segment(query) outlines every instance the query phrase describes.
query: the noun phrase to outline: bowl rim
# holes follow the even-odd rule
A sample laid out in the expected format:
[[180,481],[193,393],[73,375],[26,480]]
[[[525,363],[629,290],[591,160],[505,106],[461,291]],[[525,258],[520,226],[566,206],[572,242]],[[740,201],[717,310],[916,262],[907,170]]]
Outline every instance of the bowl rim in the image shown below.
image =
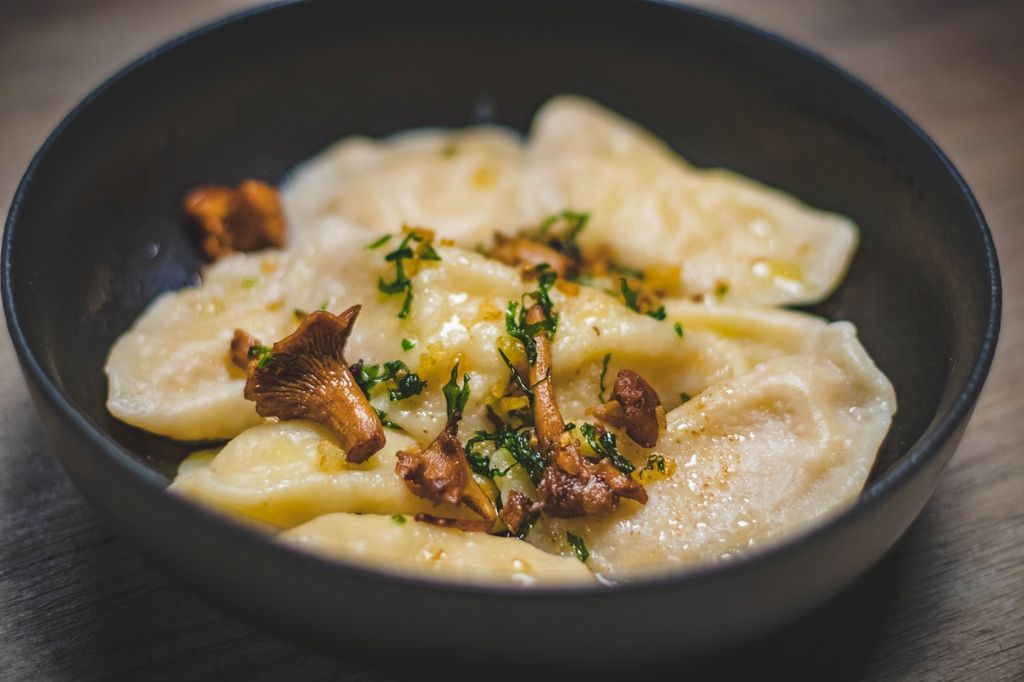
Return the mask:
[[922,434],[879,479],[869,482],[853,502],[805,528],[724,562],[699,564],[672,571],[660,571],[609,586],[602,584],[522,587],[430,578],[381,570],[342,558],[321,556],[282,544],[267,534],[168,492],[165,479],[133,456],[130,451],[89,420],[63,388],[44,370],[23,329],[15,303],[12,268],[15,240],[24,202],[37,171],[61,136],[92,103],[142,67],[202,36],[255,17],[299,5],[318,4],[309,0],[279,0],[222,16],[192,28],[141,54],[105,78],[67,113],[35,152],[17,187],[7,216],[0,253],[0,293],[10,335],[24,373],[63,421],[88,442],[92,452],[100,453],[137,483],[174,506],[176,515],[189,515],[219,528],[213,532],[232,536],[225,541],[249,544],[256,551],[272,551],[302,568],[345,574],[386,585],[443,593],[463,593],[520,598],[589,598],[682,586],[754,569],[850,525],[884,500],[941,451],[941,447],[970,416],[993,361],[1001,323],[1002,296],[1000,271],[992,234],[974,195],[951,160],[917,123],[868,84],[822,56],[782,36],[721,13],[668,0],[640,0],[638,4],[691,14],[734,31],[745,32],[807,60],[870,98],[922,142],[950,176],[969,209],[985,254],[988,296],[984,334],[965,381],[948,408],[935,416]]

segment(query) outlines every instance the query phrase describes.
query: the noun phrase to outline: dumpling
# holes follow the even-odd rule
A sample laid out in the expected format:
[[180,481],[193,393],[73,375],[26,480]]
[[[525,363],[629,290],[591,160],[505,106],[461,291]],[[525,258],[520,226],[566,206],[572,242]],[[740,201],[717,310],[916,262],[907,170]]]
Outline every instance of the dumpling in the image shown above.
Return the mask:
[[810,303],[825,298],[838,284],[847,267],[857,241],[857,229],[847,218],[809,208],[786,194],[724,170],[697,170],[644,130],[588,100],[562,95],[551,100],[537,112],[530,134],[521,191],[524,222],[534,224],[563,208],[591,213],[590,223],[579,237],[583,248],[609,246],[620,261],[638,267],[656,265],[681,266],[679,295],[717,295],[731,302],[766,304]]
[[[442,388],[455,359],[471,377],[472,391],[463,433],[486,427],[484,405],[502,393],[509,374],[496,349],[507,339],[504,316],[505,307],[537,284],[522,282],[518,270],[458,247],[437,247],[442,261],[426,263],[413,278],[414,300],[407,320],[397,319],[401,296],[385,296],[377,290],[378,278],[391,279],[395,267],[384,258],[390,247],[366,250],[367,237],[361,229],[334,218],[288,252],[233,256],[209,268],[202,286],[163,295],[112,348],[106,368],[110,381],[109,410],[120,419],[156,433],[186,440],[229,438],[260,422],[252,403],[243,399],[244,372],[230,365],[228,349],[233,330],[241,327],[269,345],[294,330],[299,321],[294,312],[322,307],[336,313],[358,302],[364,306],[346,348],[346,359],[377,363],[400,359],[428,383],[422,394],[396,402],[375,394],[374,405],[421,443],[430,442],[445,421]],[[554,346],[555,377],[566,414],[575,419],[597,402],[603,356],[610,354],[608,377],[626,366],[648,378],[670,408],[683,391],[694,395],[710,383],[741,373],[767,357],[796,352],[810,331],[825,324],[817,317],[791,312],[703,306],[683,301],[666,301],[668,316],[663,322],[636,313],[603,291],[586,286],[551,293],[561,314]],[[684,331],[682,338],[673,329],[677,321]],[[404,350],[402,339],[416,346]]]
[[263,424],[244,431],[213,456],[208,452],[200,452],[184,461],[170,491],[241,518],[279,528],[289,528],[331,512],[377,513],[381,514],[429,512],[451,518],[474,518],[466,509],[444,504],[437,505],[414,495],[395,472],[396,452],[414,444],[408,436],[388,429],[386,446],[363,464],[348,463],[333,437],[321,427],[308,421],[296,420]]
[[546,553],[518,539],[437,527],[407,519],[397,520],[385,516],[340,513],[323,516],[279,535],[279,540],[301,549],[329,555],[389,571],[450,580],[494,584],[535,585],[592,583],[596,579],[580,561]]
[[[723,559],[811,525],[852,501],[862,489],[896,407],[892,386],[859,345],[852,325],[840,321],[823,328],[805,353],[768,359],[745,374],[716,383],[667,415],[668,427],[651,454],[665,459],[665,475],[653,476],[646,486],[650,500],[643,506],[627,501],[609,515],[569,519],[543,518],[527,538],[544,550],[569,555],[566,532],[582,537],[590,553],[589,567],[610,578],[626,578],[641,573],[671,570],[702,561]],[[638,466],[644,466],[644,452],[627,452]]]
[[299,236],[328,216],[342,217],[374,232],[394,232],[404,224],[440,230],[443,235],[471,247],[478,241],[489,243],[493,230],[512,230],[520,227],[518,203],[520,174],[522,167],[522,143],[515,133],[499,127],[478,127],[461,131],[419,130],[380,140],[358,137],[345,138],[296,170],[283,194],[287,218]]

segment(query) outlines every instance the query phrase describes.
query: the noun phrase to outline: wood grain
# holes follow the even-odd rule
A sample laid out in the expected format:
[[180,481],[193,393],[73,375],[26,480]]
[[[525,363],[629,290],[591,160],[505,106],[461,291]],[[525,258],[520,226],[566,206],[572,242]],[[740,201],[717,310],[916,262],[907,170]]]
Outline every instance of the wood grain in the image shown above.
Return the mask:
[[[992,227],[1003,267],[1005,303],[1002,339],[992,374],[961,448],[924,513],[890,555],[846,592],[798,624],[670,675],[689,679],[970,680],[1024,680],[1024,396],[1024,271],[1017,263],[1024,251],[1024,55],[1024,3],[1018,1],[922,0],[717,0],[698,3],[777,31],[826,55],[882,91],[925,127],[958,165],[978,197]],[[297,679],[390,680],[418,678],[410,673],[372,671],[310,653],[257,632],[215,611],[172,583],[99,524],[49,454],[7,339],[3,334],[0,349],[0,679]],[[136,54],[196,24],[248,4],[247,0],[179,0],[171,4],[128,0],[38,0],[32,3],[0,3],[0,202],[6,205],[32,153],[65,112],[100,80]],[[494,678],[501,670],[469,671]]]

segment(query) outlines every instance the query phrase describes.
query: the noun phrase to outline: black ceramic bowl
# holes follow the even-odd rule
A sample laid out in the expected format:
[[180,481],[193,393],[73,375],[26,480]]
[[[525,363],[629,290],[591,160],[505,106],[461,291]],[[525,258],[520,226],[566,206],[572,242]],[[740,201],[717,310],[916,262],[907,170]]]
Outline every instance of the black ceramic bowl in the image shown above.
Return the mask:
[[[96,90],[61,123],[31,163],[10,210],[3,248],[3,301],[15,347],[57,456],[106,520],[157,564],[213,603],[287,637],[346,656],[372,653],[498,655],[527,631],[530,657],[602,663],[641,649],[646,655],[683,656],[769,628],[809,610],[853,580],[892,545],[922,508],[961,436],[992,359],[1000,316],[1000,288],[994,247],[979,208],[954,167],[916,125],[866,86],[799,47],[733,21],[668,4],[614,0],[497,2],[451,0],[336,3],[324,0],[258,9],[203,28],[143,57]],[[165,492],[169,474],[185,448],[117,424],[104,409],[106,383],[101,368],[108,348],[158,293],[194,282],[201,261],[181,218],[180,199],[187,189],[206,182],[233,183],[249,175],[277,183],[295,165],[345,134],[378,135],[417,126],[465,126],[483,118],[524,130],[539,103],[561,91],[588,95],[643,123],[696,163],[734,169],[857,220],[863,240],[844,285],[815,312],[856,322],[866,347],[896,386],[900,409],[867,487],[854,506],[819,528],[737,561],[619,587],[517,591],[404,579],[297,553]],[[483,621],[495,632],[465,631]]]

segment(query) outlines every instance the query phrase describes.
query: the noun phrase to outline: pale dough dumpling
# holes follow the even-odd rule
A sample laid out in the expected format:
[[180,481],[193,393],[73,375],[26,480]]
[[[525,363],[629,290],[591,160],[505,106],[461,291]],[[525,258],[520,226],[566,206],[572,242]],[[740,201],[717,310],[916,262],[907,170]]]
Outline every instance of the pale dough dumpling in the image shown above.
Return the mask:
[[465,508],[433,503],[414,495],[395,472],[396,452],[415,443],[407,436],[388,429],[386,446],[363,464],[348,464],[334,438],[319,426],[308,421],[296,420],[263,424],[247,430],[232,440],[212,458],[204,451],[184,461],[170,489],[176,493],[242,518],[280,528],[290,528],[324,514],[335,512],[378,513],[384,514],[428,512],[451,518],[474,518]]
[[407,519],[399,521],[386,516],[339,513],[323,516],[279,535],[280,541],[311,552],[322,553],[389,571],[459,581],[520,585],[583,584],[594,582],[594,577],[578,559],[548,554],[518,539],[437,527]]
[[[747,373],[715,384],[668,415],[668,428],[652,452],[667,459],[667,475],[646,483],[649,499],[644,507],[628,500],[610,515],[569,519],[543,518],[527,539],[548,551],[570,555],[565,532],[581,536],[590,552],[589,567],[607,577],[622,578],[725,558],[811,525],[853,500],[863,486],[896,407],[893,388],[857,342],[852,325],[840,322],[827,326],[808,353],[766,360]],[[642,453],[633,453],[635,464],[643,465]]]
[[523,219],[528,225],[564,209],[589,212],[592,219],[579,238],[583,247],[609,246],[620,261],[638,268],[657,264],[681,267],[679,295],[718,295],[730,301],[763,304],[807,303],[823,299],[835,288],[846,270],[857,241],[856,227],[846,218],[807,207],[790,196],[730,172],[696,170],[646,131],[588,100],[563,95],[548,102],[537,113],[530,134],[522,186]]
[[[517,301],[537,283],[522,281],[517,270],[459,247],[437,247],[443,260],[425,264],[413,278],[414,299],[408,320],[397,319],[401,297],[379,294],[376,281],[393,277],[394,267],[384,256],[402,238],[398,234],[385,246],[367,251],[368,238],[359,227],[331,218],[287,252],[233,256],[209,268],[201,286],[162,295],[113,347],[106,368],[110,381],[109,410],[120,419],[156,433],[186,440],[229,438],[260,422],[252,403],[243,399],[244,372],[230,364],[227,348],[235,328],[247,330],[268,345],[293,331],[299,323],[296,308],[307,312],[322,306],[336,314],[358,302],[364,306],[346,347],[346,358],[375,364],[399,358],[428,382],[423,394],[394,403],[378,392],[373,403],[420,443],[429,442],[442,428],[445,410],[441,389],[456,358],[471,377],[472,392],[462,433],[488,427],[483,405],[503,392],[509,373],[496,351],[506,336],[504,312],[509,301]],[[704,306],[682,301],[666,301],[668,316],[663,322],[638,314],[597,288],[582,287],[573,295],[552,291],[561,318],[554,346],[555,377],[567,417],[577,418],[598,401],[601,360],[610,352],[608,387],[619,369],[629,368],[649,378],[668,408],[678,404],[682,391],[694,395],[710,383],[741,373],[767,357],[798,352],[810,332],[825,324],[819,318],[792,312]],[[402,338],[416,344],[411,350],[402,349]],[[673,329],[676,321],[685,329],[682,338]]]
[[519,181],[522,165],[522,144],[518,136],[505,128],[480,127],[454,132],[425,129],[378,140],[361,137],[346,138],[297,169],[283,194],[287,216],[294,233],[301,237],[305,230],[328,216],[343,217],[373,232],[394,232],[404,224],[435,229],[471,248],[479,239],[489,244],[493,231],[519,228]]

